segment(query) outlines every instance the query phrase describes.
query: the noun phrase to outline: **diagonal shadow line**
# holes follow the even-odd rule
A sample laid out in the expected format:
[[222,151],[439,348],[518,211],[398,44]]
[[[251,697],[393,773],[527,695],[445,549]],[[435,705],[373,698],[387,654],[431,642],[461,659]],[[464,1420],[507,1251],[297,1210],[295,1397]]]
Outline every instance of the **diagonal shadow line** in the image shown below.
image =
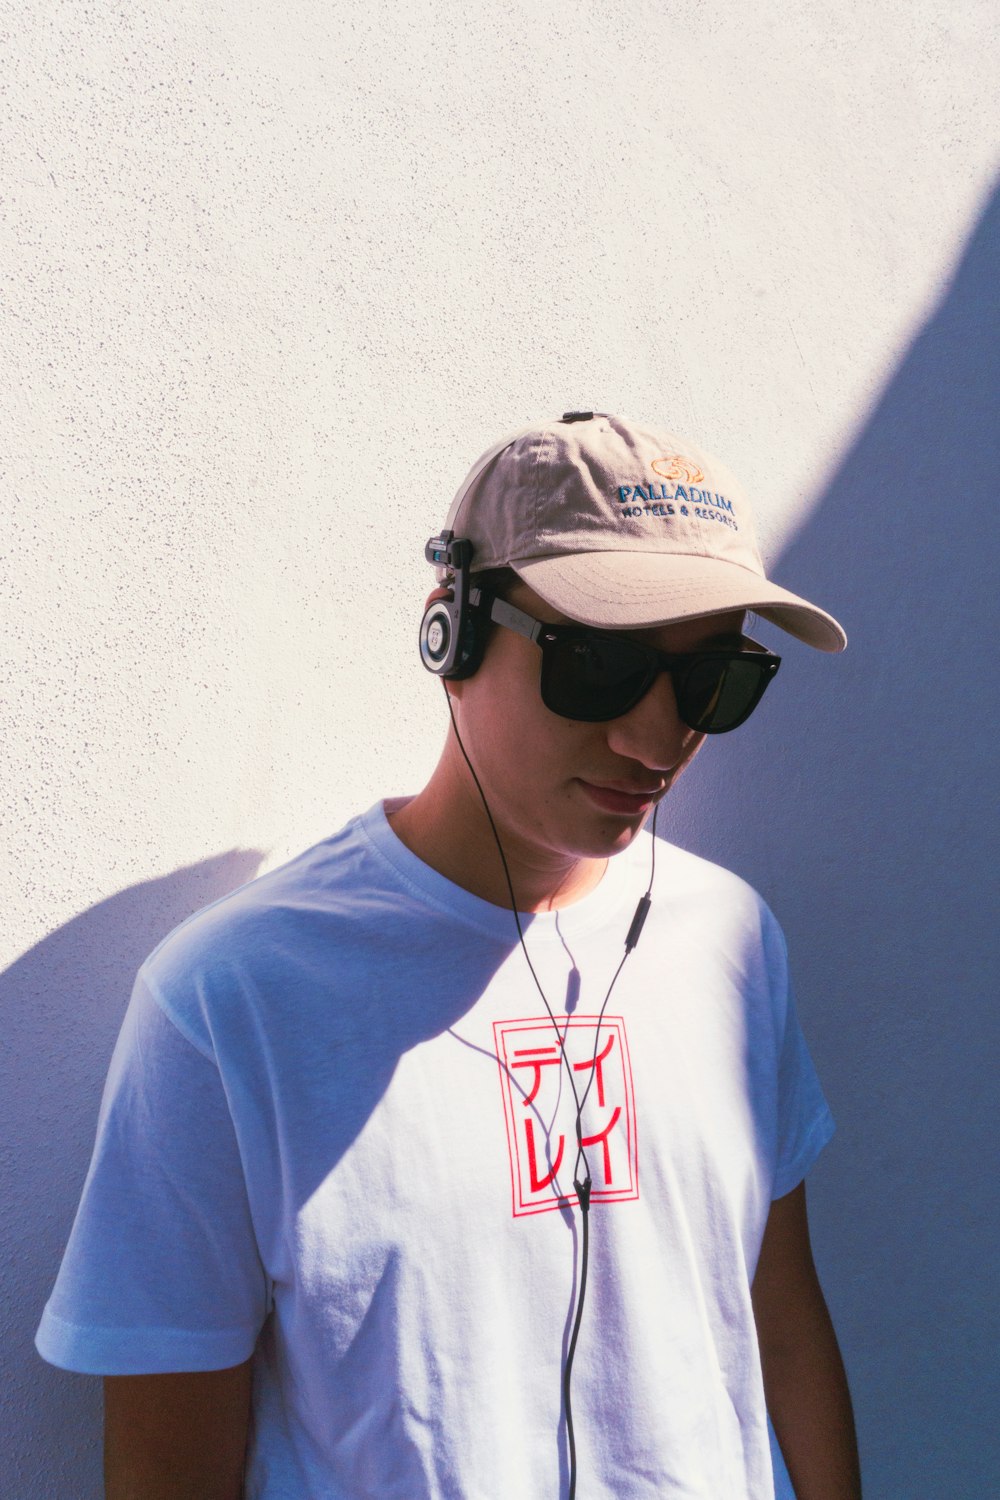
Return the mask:
[[840,1131],[809,1182],[816,1251],[852,1380],[870,1492],[945,1500],[995,1491],[1000,1470],[1000,1433],[990,1414],[1000,1394],[996,1352],[1000,1323],[997,1279],[983,1274],[994,1261],[1000,1201],[994,1164],[1000,1017],[996,994],[1000,963],[996,899],[1000,820],[994,784],[1000,714],[992,649],[1000,631],[997,489],[1000,473],[1000,193],[992,193],[939,304],[916,335],[808,520],[779,560],[777,580],[829,609],[846,624],[850,645],[842,658],[823,658],[772,632],[786,658],[781,680],[746,733],[696,762],[672,806],[672,838],[742,872],[772,902],[788,936],[800,1011]]

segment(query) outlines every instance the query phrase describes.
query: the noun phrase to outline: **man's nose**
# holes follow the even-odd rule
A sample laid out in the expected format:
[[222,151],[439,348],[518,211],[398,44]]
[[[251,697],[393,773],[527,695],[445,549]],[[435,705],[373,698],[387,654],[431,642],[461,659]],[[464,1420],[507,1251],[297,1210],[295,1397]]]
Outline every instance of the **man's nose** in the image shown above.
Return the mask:
[[659,771],[672,770],[691,757],[706,737],[685,725],[679,716],[671,675],[664,671],[659,674],[648,691],[629,712],[607,723],[607,739],[609,748],[622,757],[640,762],[649,769]]

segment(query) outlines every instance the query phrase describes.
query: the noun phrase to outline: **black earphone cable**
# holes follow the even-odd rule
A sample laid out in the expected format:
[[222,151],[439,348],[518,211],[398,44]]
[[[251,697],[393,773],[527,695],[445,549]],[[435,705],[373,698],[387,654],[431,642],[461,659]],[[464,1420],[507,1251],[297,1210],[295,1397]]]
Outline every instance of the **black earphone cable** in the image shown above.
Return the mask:
[[581,1112],[585,1104],[594,1080],[600,1041],[600,1030],[608,1000],[626,959],[636,945],[651,904],[651,894],[655,873],[656,847],[656,826],[659,803],[654,805],[651,832],[651,862],[649,883],[646,891],[637,906],[629,932],[626,938],[625,952],[614,975],[600,1010],[595,1035],[595,1043],[589,1078],[579,1107]]
[[480,781],[461,739],[446,682],[442,681],[451,722],[459,748],[475,784],[487,816],[502,863],[521,949],[558,1039],[562,1063],[568,1076],[576,1107],[575,1130],[577,1149],[573,1180],[581,1210],[581,1250],[579,1286],[562,1381],[562,1392],[566,1423],[569,1465],[568,1500],[576,1500],[577,1460],[571,1398],[571,1377],[585,1301],[589,1255],[589,1217],[592,1180],[582,1140],[582,1112],[594,1080],[600,1041],[600,1031],[609,999],[626,960],[636,945],[650,907],[655,865],[657,803],[653,809],[651,866],[649,885],[638,903],[625,943],[625,951],[615,971],[599,1011],[589,1078],[581,1099],[576,1087],[573,1066],[567,1057],[565,1039],[535,971],[526,947],[511,876],[498,831]]
[[[512,910],[521,947],[536,987],[557,1035],[563,1060],[567,1065],[569,1080],[578,1114],[578,1125],[581,1102],[567,1057],[563,1035],[536,973],[526,947],[511,876],[496,826],[481,784],[460,736],[446,684],[442,682],[445,692],[450,718],[461,753],[472,776],[488,819],[500,856],[510,897]],[[578,1128],[578,1150],[582,1151],[579,1141],[580,1132]]]

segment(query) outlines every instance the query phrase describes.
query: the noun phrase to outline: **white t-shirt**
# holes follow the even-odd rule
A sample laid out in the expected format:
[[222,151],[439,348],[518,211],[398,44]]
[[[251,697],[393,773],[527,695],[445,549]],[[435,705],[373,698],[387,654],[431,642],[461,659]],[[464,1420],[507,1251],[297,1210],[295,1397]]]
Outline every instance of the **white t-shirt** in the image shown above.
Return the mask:
[[[556,1037],[518,944],[512,914],[457,887],[421,862],[394,836],[380,803],[330,838],[193,915],[162,941],[141,967],[109,1071],[90,1170],[61,1269],[35,1340],[52,1363],[95,1375],[227,1368],[255,1354],[246,1500],[557,1500],[568,1482],[560,1387],[581,1242],[573,1184],[573,1107]],[[789,997],[784,938],[764,901],[736,875],[659,841],[652,909],[638,946],[625,963],[597,1038],[595,1022],[649,874],[650,836],[642,834],[584,899],[558,912],[524,916],[526,942],[586,1101],[583,1128],[593,1185],[589,1281],[572,1386],[581,1500],[771,1500],[776,1492],[749,1289],[770,1204],[801,1180],[834,1129]]]

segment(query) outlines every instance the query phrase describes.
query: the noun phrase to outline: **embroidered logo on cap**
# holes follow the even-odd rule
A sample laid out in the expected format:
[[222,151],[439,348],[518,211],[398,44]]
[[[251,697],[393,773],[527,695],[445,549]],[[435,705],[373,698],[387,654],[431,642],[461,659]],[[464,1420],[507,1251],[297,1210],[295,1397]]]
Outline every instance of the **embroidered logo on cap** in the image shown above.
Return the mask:
[[669,455],[651,461],[651,466],[654,471],[663,477],[676,481],[680,481],[692,484],[700,484],[704,479],[704,473],[696,464],[680,455]]
[[640,484],[617,486],[618,514],[622,519],[636,519],[646,516],[667,520],[676,516],[721,524],[733,531],[739,531],[739,526],[733,514],[733,502],[722,494],[699,489],[690,477],[686,485],[677,481],[692,474],[702,479],[702,471],[688,461],[676,458],[655,460],[652,467],[659,463],[671,463],[685,466],[685,477],[675,473],[673,490],[666,484],[654,485],[648,482],[645,488]]

